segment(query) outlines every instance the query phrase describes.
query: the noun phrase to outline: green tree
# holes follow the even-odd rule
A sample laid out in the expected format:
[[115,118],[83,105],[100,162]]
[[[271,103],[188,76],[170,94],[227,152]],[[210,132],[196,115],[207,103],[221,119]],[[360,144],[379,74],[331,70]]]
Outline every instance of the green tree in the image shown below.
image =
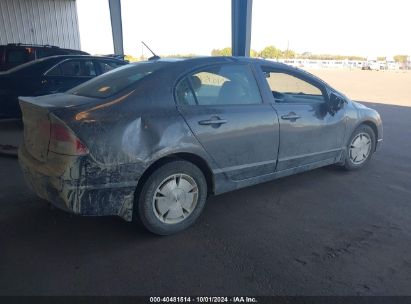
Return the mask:
[[[232,49],[229,47],[225,47],[227,48],[219,49],[213,49],[211,53],[212,56],[231,56],[232,54]],[[259,52],[258,52],[255,50],[251,49],[250,52],[250,57],[259,57]]]
[[198,56],[199,55],[197,55],[193,53],[190,53],[186,54],[174,54],[162,55],[159,57],[166,58],[190,58]]
[[408,56],[406,55],[395,55],[394,58],[395,61],[400,63],[404,63],[408,61],[407,60]]
[[250,52],[250,57],[255,57],[253,58],[258,57],[259,57],[259,53],[255,50],[251,49]]
[[350,60],[366,60],[366,59],[365,57],[357,56],[347,56],[347,59]]
[[230,56],[232,55],[232,51],[230,47],[225,47],[227,48],[219,49],[213,49],[211,53],[212,56]]
[[139,61],[139,58],[136,58],[131,55],[126,55],[125,54],[124,59],[130,62],[134,62]]
[[290,50],[287,50],[283,52],[282,56],[287,59],[291,58],[295,58],[296,57],[296,53],[294,51]]
[[260,57],[267,58],[277,58],[277,59],[282,57],[282,51],[279,49],[273,46],[267,46],[259,53]]

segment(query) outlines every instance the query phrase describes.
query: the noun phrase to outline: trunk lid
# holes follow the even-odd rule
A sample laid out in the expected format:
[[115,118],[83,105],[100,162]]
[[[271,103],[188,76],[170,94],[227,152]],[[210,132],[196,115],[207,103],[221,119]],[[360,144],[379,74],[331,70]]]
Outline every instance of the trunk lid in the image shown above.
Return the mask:
[[44,107],[52,109],[69,108],[74,108],[74,107],[86,105],[90,103],[94,103],[100,101],[99,99],[63,93],[58,93],[56,94],[47,95],[36,97],[19,97],[19,99],[25,102],[29,102],[41,107]]
[[41,162],[46,162],[50,145],[51,129],[54,120],[59,119],[57,112],[67,113],[76,113],[78,109],[82,108],[100,101],[98,99],[62,93],[44,96],[34,97],[19,97],[19,102],[22,113],[22,117],[24,128],[24,143],[27,151],[32,157]]
[[50,127],[49,112],[48,108],[39,106],[33,102],[33,98],[27,97],[20,97],[19,101],[22,113],[22,118],[24,126],[24,142],[26,149],[30,155],[40,162],[46,161],[47,155],[50,136]]

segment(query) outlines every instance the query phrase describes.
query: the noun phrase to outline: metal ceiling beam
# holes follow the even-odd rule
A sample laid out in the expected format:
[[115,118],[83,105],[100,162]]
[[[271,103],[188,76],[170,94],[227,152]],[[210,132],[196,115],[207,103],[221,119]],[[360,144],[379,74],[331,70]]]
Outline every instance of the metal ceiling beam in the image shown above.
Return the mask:
[[250,55],[251,32],[252,14],[252,0],[232,0],[232,10],[231,14],[232,24],[232,56],[245,56],[249,57]]
[[[251,33],[252,11],[252,0],[232,0],[232,52],[233,56],[249,56],[250,54]],[[114,48],[115,55],[124,55],[123,44],[122,19],[121,16],[121,5],[120,0],[109,0],[110,13]]]
[[121,13],[121,5],[120,0],[109,0],[109,4],[111,21],[112,33],[114,48],[114,53],[117,55],[124,55],[123,42],[122,20]]

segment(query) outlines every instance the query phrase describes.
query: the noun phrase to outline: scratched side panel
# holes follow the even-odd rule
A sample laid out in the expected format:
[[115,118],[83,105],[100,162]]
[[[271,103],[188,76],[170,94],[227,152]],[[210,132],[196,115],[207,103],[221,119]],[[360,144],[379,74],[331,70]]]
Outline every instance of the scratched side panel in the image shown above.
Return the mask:
[[53,113],[65,122],[84,143],[88,147],[90,154],[78,167],[77,175],[82,177],[76,189],[77,200],[81,206],[77,206],[81,214],[98,215],[117,214],[130,221],[134,199],[134,192],[140,177],[149,166],[157,160],[168,155],[181,152],[195,154],[203,158],[209,165],[212,171],[216,166],[208,157],[176,109],[172,93],[174,78],[168,73],[142,81],[142,83],[119,96],[84,106],[80,105],[72,108],[56,109]]

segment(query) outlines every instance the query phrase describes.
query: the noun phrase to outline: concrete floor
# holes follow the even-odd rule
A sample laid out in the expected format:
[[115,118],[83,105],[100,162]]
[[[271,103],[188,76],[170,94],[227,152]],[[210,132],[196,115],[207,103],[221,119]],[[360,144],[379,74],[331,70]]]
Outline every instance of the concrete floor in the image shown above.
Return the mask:
[[23,139],[23,130],[22,121],[15,119],[0,119],[0,154],[17,155],[18,148]]
[[411,107],[368,104],[381,112],[384,123],[384,146],[365,169],[355,172],[346,172],[334,167],[328,167],[229,193],[210,199],[202,216],[196,225],[183,233],[168,237],[153,236],[140,227],[115,218],[88,218],[71,215],[58,210],[52,210],[26,187],[15,158],[3,156],[0,161],[0,295],[256,295],[411,295]]

